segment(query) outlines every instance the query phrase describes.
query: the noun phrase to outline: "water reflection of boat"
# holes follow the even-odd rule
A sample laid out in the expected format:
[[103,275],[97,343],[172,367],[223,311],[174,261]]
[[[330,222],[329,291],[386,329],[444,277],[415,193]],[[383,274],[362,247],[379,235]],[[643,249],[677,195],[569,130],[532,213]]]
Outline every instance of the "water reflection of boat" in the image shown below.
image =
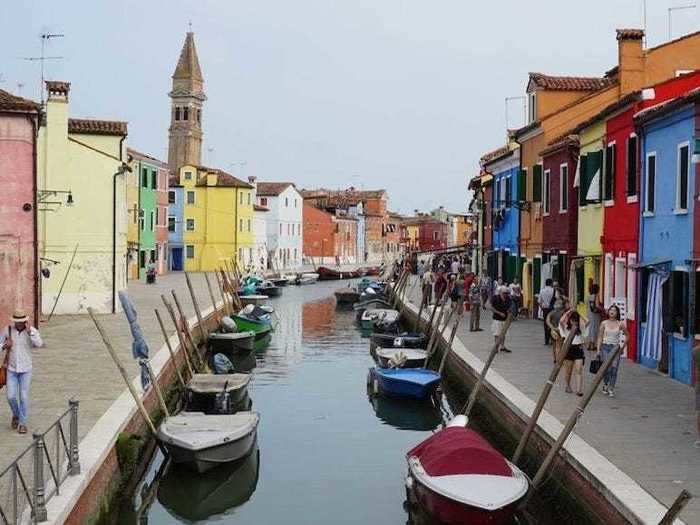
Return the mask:
[[428,431],[435,429],[442,423],[442,418],[440,410],[431,401],[421,402],[417,402],[413,400],[409,400],[390,398],[383,396],[369,396],[369,400],[374,410],[377,417],[384,423],[401,430]]
[[216,515],[226,514],[248,501],[256,489],[258,478],[260,458],[260,451],[256,445],[249,455],[241,460],[214,470],[204,475],[193,475],[191,471],[172,464],[168,469],[161,481],[157,496],[160,503],[177,519],[191,521],[202,521]]
[[256,359],[254,351],[246,354],[238,354],[231,356],[231,361],[234,367],[237,372],[243,372],[243,373],[252,371],[256,366]]

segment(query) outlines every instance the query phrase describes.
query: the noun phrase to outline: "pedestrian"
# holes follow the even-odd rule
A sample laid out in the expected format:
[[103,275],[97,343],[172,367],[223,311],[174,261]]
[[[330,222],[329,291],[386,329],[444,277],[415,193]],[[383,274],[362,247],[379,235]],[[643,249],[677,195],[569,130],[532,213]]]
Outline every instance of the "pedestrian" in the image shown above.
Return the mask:
[[425,261],[422,259],[421,259],[418,264],[417,268],[419,277],[422,278],[426,268],[425,267]]
[[513,316],[513,321],[517,320],[522,304],[522,290],[519,283],[515,278],[509,287],[510,291],[511,303],[511,309]]
[[695,405],[696,417],[697,435],[697,439],[695,442],[695,447],[700,449],[700,345],[693,348],[692,352],[694,361],[696,382],[695,383]]
[[508,353],[512,351],[505,347],[505,333],[502,341],[500,338],[502,332],[507,318],[509,314],[511,301],[509,291],[506,286],[499,286],[497,289],[497,294],[491,299],[491,308],[493,312],[491,330],[497,344],[500,341],[500,351]]
[[434,288],[435,296],[435,300],[438,305],[442,299],[443,301],[443,296],[447,291],[448,282],[446,278],[444,269],[441,266],[438,270],[435,280]]
[[599,298],[599,284],[593,283],[590,287],[590,293],[587,299],[587,313],[589,321],[589,348],[594,351],[598,335],[598,333],[601,321],[602,314],[604,310]]
[[423,295],[428,306],[431,303],[434,280],[434,276],[431,270],[430,266],[427,266],[423,274],[422,281],[422,285]]
[[470,312],[470,331],[474,332],[483,330],[480,327],[480,318],[482,302],[480,285],[478,279],[473,281],[469,290]]
[[[599,329],[599,333],[596,342],[597,354],[603,361],[607,360],[608,356],[615,351],[618,347],[623,346],[623,335],[625,346],[629,336],[624,320],[620,321],[620,311],[618,305],[612,305],[608,310],[608,318],[601,323]],[[603,383],[602,392],[612,398],[615,394],[614,392],[618,375],[621,353],[618,356],[605,373]]]
[[460,265],[459,261],[457,257],[456,257],[452,260],[451,267],[451,273],[454,275],[458,275],[460,271]]
[[545,319],[546,326],[549,329],[552,343],[552,353],[553,361],[555,364],[560,352],[563,341],[559,331],[559,322],[566,309],[566,301],[562,298],[555,299],[554,307]]
[[559,324],[559,331],[562,338],[566,339],[571,331],[576,331],[572,340],[564,360],[566,384],[566,393],[572,393],[571,381],[573,376],[575,387],[576,396],[583,396],[583,375],[584,351],[583,347],[588,331],[588,321],[580,316],[577,311],[571,309],[562,315]]
[[22,309],[16,309],[11,318],[11,324],[0,333],[0,347],[6,352],[2,362],[6,369],[7,377],[6,392],[8,403],[12,412],[11,428],[21,434],[26,434],[29,410],[29,394],[32,372],[31,348],[37,348],[44,345],[38,330],[30,325],[28,317]]
[[551,342],[550,332],[546,322],[547,317],[553,308],[555,300],[555,291],[553,287],[553,282],[551,278],[545,280],[545,286],[540,291],[538,295],[538,304],[542,312],[542,317],[544,321],[544,344],[548,346]]

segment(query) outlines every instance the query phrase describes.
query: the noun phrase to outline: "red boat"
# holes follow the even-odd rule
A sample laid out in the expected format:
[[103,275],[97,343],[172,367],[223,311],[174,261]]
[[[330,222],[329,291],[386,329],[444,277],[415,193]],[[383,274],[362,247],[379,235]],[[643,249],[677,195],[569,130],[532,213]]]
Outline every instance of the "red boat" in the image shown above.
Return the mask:
[[356,278],[361,276],[359,270],[350,271],[346,271],[336,270],[323,266],[319,266],[316,270],[319,276],[319,280],[335,280]]
[[358,270],[361,274],[363,276],[379,276],[381,272],[381,268],[377,266],[371,266],[369,267],[363,267]]
[[528,492],[529,481],[526,475],[506,459],[475,431],[465,428],[466,418],[459,416],[444,429],[436,433],[407,453],[408,473],[406,484],[415,501],[435,519],[444,524],[495,525],[506,525],[512,522],[518,504]]

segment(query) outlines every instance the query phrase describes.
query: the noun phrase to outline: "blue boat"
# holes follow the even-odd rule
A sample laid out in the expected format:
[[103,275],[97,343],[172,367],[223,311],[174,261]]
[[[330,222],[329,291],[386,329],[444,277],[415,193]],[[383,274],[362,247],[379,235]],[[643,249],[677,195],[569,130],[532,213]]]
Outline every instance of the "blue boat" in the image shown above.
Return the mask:
[[370,369],[368,380],[371,391],[375,394],[381,393],[393,397],[405,397],[417,399],[426,399],[434,393],[440,382],[441,376],[437,372],[424,368],[384,368],[376,367]]

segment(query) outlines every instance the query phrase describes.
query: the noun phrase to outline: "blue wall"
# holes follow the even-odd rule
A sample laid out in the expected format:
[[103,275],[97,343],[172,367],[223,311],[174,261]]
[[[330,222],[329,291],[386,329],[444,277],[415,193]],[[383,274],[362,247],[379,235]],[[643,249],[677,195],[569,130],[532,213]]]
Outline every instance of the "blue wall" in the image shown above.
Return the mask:
[[[175,228],[175,232],[169,232],[168,243],[168,259],[171,270],[175,269],[172,265],[177,263],[177,259],[183,260],[184,256],[182,252],[183,248],[184,212],[184,191],[182,187],[172,186],[168,189],[175,192],[175,202],[168,205],[168,216],[174,216],[176,220]],[[173,257],[173,250],[179,251],[179,256]]]
[[[507,207],[504,212],[505,217],[499,228],[494,227],[493,232],[493,250],[502,250],[509,249],[512,256],[517,256],[518,248],[519,225],[520,215],[519,210],[514,207]],[[500,182],[506,179],[510,179],[510,194],[508,200],[512,201],[517,200],[518,191],[517,184],[517,178],[518,168],[514,167],[510,169],[495,173],[494,178],[493,204],[495,210],[499,207],[497,203],[501,200],[505,201],[507,198],[505,194],[505,183]]]
[[[657,261],[672,261],[664,268],[670,270],[689,267],[687,261],[692,258],[693,236],[693,218],[695,177],[693,164],[689,168],[688,195],[688,212],[683,214],[675,213],[678,165],[678,148],[681,143],[690,142],[689,156],[692,157],[694,130],[695,126],[693,108],[686,108],[661,116],[646,124],[642,131],[641,166],[641,192],[640,247],[639,251],[641,264]],[[669,349],[669,374],[674,378],[685,383],[691,384],[691,350],[694,337],[685,333],[684,337],[668,335]],[[646,186],[647,154],[656,152],[656,173],[655,210],[653,216],[647,216],[644,212],[648,188]],[[640,363],[656,369],[658,362],[640,356]],[[647,323],[639,323],[639,351]],[[647,304],[641,304],[642,294],[638,293],[638,317]],[[689,301],[695,300],[690,296]]]

